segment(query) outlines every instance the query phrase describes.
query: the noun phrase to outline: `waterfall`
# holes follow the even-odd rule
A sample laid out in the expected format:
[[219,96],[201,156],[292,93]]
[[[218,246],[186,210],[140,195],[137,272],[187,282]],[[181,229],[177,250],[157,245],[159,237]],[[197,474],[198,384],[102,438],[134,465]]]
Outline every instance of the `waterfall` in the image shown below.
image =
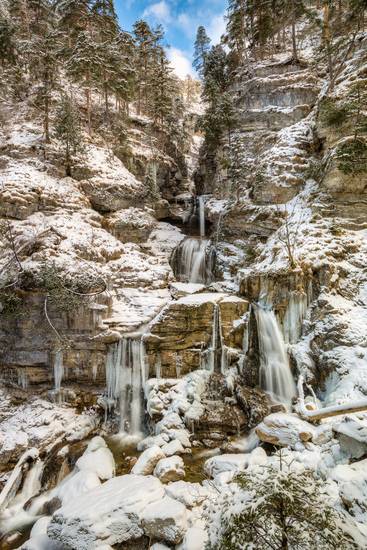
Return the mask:
[[63,359],[63,354],[62,350],[58,350],[55,354],[53,370],[54,374],[54,388],[57,393],[59,393],[61,389],[61,385],[63,378],[64,374]]
[[199,214],[199,219],[200,237],[203,238],[205,237],[205,204],[203,196],[199,196],[198,198]]
[[218,354],[221,350],[221,362],[222,364],[223,354],[222,339],[220,317],[220,310],[218,304],[214,304],[212,324],[212,331],[211,342],[209,346],[201,352],[201,357],[202,367],[212,373],[217,370]]
[[292,399],[296,393],[296,387],[291,372],[282,334],[273,310],[259,305],[255,309],[258,330],[258,334],[260,358],[260,383],[264,390],[270,393],[273,398],[285,404],[290,407]]
[[145,365],[144,348],[141,338],[134,338],[122,337],[118,343],[111,346],[106,358],[106,372],[107,394],[109,403],[118,401],[120,410],[120,432],[138,436],[141,432],[142,404],[142,387],[145,376]]
[[185,239],[178,247],[176,250],[176,277],[183,282],[208,284],[212,281],[213,277],[212,273],[214,260],[213,249],[208,246],[209,241],[207,240],[190,237]]

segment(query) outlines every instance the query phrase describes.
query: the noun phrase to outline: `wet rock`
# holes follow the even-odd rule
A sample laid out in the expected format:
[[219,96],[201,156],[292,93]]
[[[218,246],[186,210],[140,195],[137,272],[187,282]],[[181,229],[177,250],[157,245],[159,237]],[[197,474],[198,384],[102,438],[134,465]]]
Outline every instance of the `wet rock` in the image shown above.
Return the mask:
[[157,464],[154,470],[154,475],[159,478],[160,482],[167,483],[173,481],[177,481],[183,479],[185,476],[185,472],[184,463],[181,457],[176,456],[172,456],[172,457],[161,459]]
[[271,411],[270,407],[271,407],[269,398],[266,393],[259,389],[255,388],[250,388],[242,386],[237,386],[235,393],[237,401],[247,418],[247,425],[249,430],[259,424]]

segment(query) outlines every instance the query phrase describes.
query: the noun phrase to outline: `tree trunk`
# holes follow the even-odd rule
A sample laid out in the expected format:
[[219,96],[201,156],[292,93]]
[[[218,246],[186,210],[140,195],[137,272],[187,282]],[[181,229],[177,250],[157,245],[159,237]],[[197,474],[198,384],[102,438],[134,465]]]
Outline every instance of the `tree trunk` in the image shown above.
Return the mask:
[[331,39],[330,22],[329,5],[328,0],[324,0],[323,7],[323,30],[324,38],[327,54],[328,67],[330,83],[330,89],[332,92],[334,85],[334,79],[332,62],[331,51]]
[[296,9],[295,0],[292,0],[292,21],[291,25],[292,29],[292,45],[293,59],[296,63],[298,60],[297,48],[296,37]]
[[44,130],[45,142],[48,143],[50,142],[49,127],[49,98],[48,89],[46,89],[44,104]]

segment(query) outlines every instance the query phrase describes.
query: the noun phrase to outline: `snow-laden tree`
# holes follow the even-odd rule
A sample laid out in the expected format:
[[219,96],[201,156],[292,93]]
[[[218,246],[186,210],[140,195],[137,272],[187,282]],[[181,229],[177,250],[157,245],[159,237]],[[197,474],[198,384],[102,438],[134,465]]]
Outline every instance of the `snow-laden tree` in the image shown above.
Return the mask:
[[206,59],[207,54],[209,53],[211,40],[207,35],[205,28],[203,26],[199,26],[197,30],[196,39],[194,45],[194,51],[193,66],[197,71],[200,77],[203,78],[204,76],[204,70]]
[[66,174],[67,176],[71,176],[72,161],[72,155],[82,150],[82,139],[79,112],[71,96],[63,95],[56,113],[55,126],[55,133],[62,143],[64,148],[64,158]]
[[222,505],[220,525],[210,529],[207,550],[314,550],[349,549],[358,548],[343,528],[343,515],[330,503],[325,484],[311,471],[306,469],[302,471],[280,464],[257,468],[239,475],[236,479],[238,490],[227,494]]

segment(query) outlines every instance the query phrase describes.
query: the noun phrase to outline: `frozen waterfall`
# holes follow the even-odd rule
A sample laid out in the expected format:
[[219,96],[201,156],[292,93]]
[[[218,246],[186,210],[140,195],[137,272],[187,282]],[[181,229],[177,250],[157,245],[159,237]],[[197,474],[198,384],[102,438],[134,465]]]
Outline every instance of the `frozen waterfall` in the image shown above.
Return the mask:
[[255,308],[258,332],[260,359],[260,384],[274,399],[279,401],[290,407],[292,399],[296,394],[296,387],[291,372],[282,334],[273,310],[260,305]]
[[62,350],[59,350],[55,353],[53,369],[54,373],[54,386],[55,392],[59,394],[61,389],[61,385],[63,378],[64,374],[63,359],[63,354]]
[[131,435],[138,435],[141,433],[142,407],[142,390],[145,379],[145,359],[144,346],[141,338],[134,338],[123,337],[119,342],[111,346],[107,356],[106,369],[107,395],[109,402],[119,402],[120,414],[120,432],[127,433]]

